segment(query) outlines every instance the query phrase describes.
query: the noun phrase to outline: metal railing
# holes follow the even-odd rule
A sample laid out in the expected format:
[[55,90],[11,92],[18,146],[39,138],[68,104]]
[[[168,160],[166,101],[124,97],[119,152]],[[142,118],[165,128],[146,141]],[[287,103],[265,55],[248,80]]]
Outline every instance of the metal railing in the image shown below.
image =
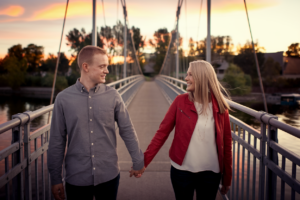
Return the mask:
[[[35,119],[53,110],[53,104],[34,111],[28,111],[14,115],[13,115],[11,120],[0,125],[0,135],[7,131],[12,130],[12,144],[0,151],[0,161],[5,160],[5,173],[0,178],[0,189],[5,187],[6,195],[5,194],[6,199],[10,199],[11,193],[13,199],[27,199],[31,200],[33,197],[33,187],[34,187],[35,199],[52,199],[51,194],[51,188],[50,177],[45,165],[45,155],[46,157],[49,143],[50,131],[50,124],[47,124],[40,128],[32,132],[31,131],[31,122]],[[135,75],[106,85],[113,87],[119,92],[127,107],[135,95],[139,87],[144,80],[144,76],[140,75]],[[32,167],[34,167],[34,186],[32,184],[32,174],[31,176]],[[9,163],[11,159],[11,164]]]
[[[235,109],[254,117],[260,121],[260,132],[238,119],[230,115],[230,119],[232,132],[233,146],[233,175],[231,188],[227,195],[223,196],[223,199],[259,199],[259,200],[266,199],[275,200],[277,195],[277,184],[280,185],[280,200],[286,199],[286,183],[291,189],[290,199],[295,200],[296,193],[300,194],[300,183],[296,178],[296,170],[300,165],[300,156],[289,150],[278,143],[277,134],[279,129],[300,139],[300,130],[296,128],[279,121],[277,117],[268,113],[257,111],[229,100],[227,100],[231,108]],[[161,88],[164,95],[170,103],[174,100],[177,95],[185,93],[186,82],[169,76],[161,75],[155,79]],[[286,171],[286,163],[287,160],[291,161],[292,175]],[[282,156],[280,168],[278,164],[278,153]],[[258,167],[258,177],[256,171]],[[278,177],[282,181],[277,181]]]

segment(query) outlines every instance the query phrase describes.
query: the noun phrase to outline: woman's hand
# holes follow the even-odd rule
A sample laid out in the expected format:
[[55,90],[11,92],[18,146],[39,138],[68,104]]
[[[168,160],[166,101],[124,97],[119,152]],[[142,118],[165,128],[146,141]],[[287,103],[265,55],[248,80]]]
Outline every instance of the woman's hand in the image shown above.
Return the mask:
[[133,168],[130,172],[129,170],[130,176],[131,178],[133,175],[137,178],[140,178],[144,172],[146,168],[144,167],[140,170],[133,170]]
[[227,194],[228,190],[229,192],[230,186],[223,186],[222,184],[221,193],[223,195]]

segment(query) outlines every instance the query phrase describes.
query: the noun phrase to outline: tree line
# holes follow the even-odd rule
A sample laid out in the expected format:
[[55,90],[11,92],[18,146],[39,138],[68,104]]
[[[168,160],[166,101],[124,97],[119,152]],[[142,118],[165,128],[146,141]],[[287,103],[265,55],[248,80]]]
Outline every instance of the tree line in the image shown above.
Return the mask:
[[[40,86],[51,87],[57,59],[56,55],[50,54],[45,58],[43,45],[30,44],[24,48],[19,43],[9,48],[6,56],[0,60],[0,86],[9,86],[15,90],[22,86]],[[248,87],[245,91],[254,86],[258,85],[258,80],[252,46],[250,42],[247,42],[243,45],[236,46],[237,51],[234,51],[234,47],[231,36],[211,36],[211,50],[212,60],[218,60],[222,59],[230,63],[230,67],[225,73],[224,81],[234,88],[241,85]],[[77,64],[77,54],[84,46],[92,44],[92,32],[87,33],[83,27],[81,30],[74,28],[66,34],[67,44],[71,52],[71,57],[69,58],[62,52],[60,58],[56,88],[59,91],[75,83],[80,74]],[[101,27],[97,35],[97,46],[107,49],[108,53],[112,56],[123,55],[123,46],[124,40],[123,35],[124,26],[120,21],[111,27],[109,26]],[[154,49],[154,55],[149,60],[154,63],[155,74],[159,72],[165,58],[170,40],[171,33],[165,28],[160,28],[154,32],[153,38],[147,41]],[[263,52],[264,48],[255,43],[255,50],[265,85],[273,85],[276,81],[276,77],[282,73],[280,65],[271,59],[265,60]],[[189,48],[187,57],[186,58],[181,48],[178,53],[181,60],[184,56],[189,62],[200,59],[205,60],[206,56],[206,38],[196,41],[191,38],[189,40]],[[128,34],[133,33],[134,44],[139,62],[142,67],[146,64],[144,58],[144,54],[142,51],[146,44],[146,39],[141,33],[140,29],[134,26],[128,30]],[[300,58],[300,48],[299,43],[294,43],[290,45],[285,53],[288,57]],[[219,63],[213,63],[213,66],[217,69]],[[179,36],[180,46],[182,46],[182,37]],[[114,80],[113,75],[110,75],[109,79]],[[287,85],[295,83],[287,83]]]

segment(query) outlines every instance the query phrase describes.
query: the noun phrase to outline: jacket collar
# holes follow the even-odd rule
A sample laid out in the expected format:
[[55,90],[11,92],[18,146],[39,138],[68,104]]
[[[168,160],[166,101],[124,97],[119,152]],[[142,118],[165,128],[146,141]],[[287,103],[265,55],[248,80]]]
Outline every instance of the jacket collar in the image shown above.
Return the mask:
[[[213,93],[211,93],[211,95],[213,110],[214,112],[219,113],[219,107],[216,99]],[[190,105],[190,110],[195,111],[193,112],[197,112],[193,102],[189,100],[188,95],[188,93],[186,93],[185,99],[185,103],[189,105]]]

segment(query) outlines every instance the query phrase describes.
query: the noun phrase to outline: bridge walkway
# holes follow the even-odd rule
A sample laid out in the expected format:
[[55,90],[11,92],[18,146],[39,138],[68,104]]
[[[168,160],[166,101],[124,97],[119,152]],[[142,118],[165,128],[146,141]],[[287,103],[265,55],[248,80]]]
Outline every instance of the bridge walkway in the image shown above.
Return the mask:
[[[173,200],[175,197],[170,178],[170,168],[171,166],[168,152],[174,136],[174,132],[173,130],[168,139],[154,159],[148,167],[141,178],[129,177],[129,171],[132,165],[131,158],[122,139],[118,136],[118,150],[119,162],[121,170],[121,176],[118,195],[118,200]],[[144,152],[155,134],[169,107],[169,103],[165,98],[156,82],[152,81],[147,81],[142,84],[139,90],[129,106],[128,110],[138,136],[142,151]],[[216,199],[223,199],[219,193],[218,194]]]

